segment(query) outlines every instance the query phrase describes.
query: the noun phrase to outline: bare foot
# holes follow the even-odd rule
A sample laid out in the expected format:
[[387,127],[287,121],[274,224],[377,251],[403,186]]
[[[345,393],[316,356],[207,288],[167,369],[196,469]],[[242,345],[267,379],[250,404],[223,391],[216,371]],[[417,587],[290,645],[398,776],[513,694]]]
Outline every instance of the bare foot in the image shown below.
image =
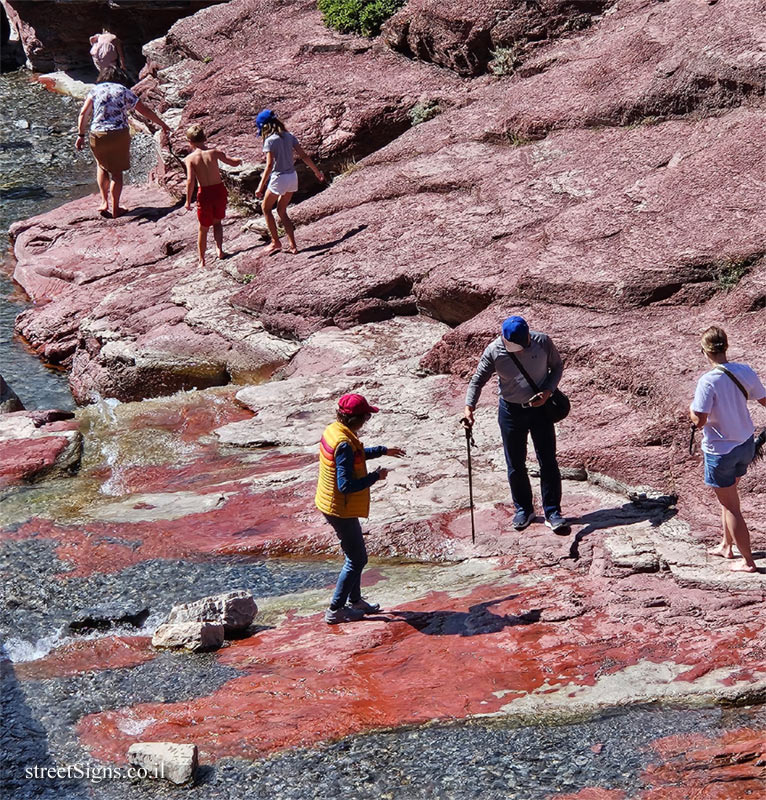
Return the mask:
[[280,244],[272,242],[265,248],[264,253],[270,255],[280,251],[282,249]]
[[708,549],[707,552],[709,555],[721,557],[727,559],[732,559],[736,556],[734,556],[732,548],[724,545],[720,545],[716,547]]
[[229,257],[229,256],[230,255],[221,249],[216,250],[218,259],[225,259]]
[[198,267],[200,268],[204,268],[206,267],[206,263],[204,258],[198,260]]
[[759,568],[754,564],[748,564],[745,562],[741,562],[743,563],[738,563],[731,566],[730,570],[734,572],[757,573]]
[[298,250],[297,246],[293,245],[288,248],[287,252],[291,254],[298,254],[299,250]]
[[117,218],[127,213],[127,209],[120,207],[117,208],[113,210],[113,218]]

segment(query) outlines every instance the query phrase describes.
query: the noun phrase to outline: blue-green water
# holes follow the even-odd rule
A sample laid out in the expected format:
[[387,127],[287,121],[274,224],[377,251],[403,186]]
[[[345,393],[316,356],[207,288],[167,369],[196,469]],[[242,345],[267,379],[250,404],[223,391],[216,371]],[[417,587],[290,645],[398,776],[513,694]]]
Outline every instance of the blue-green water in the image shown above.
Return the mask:
[[12,222],[47,211],[75,198],[95,191],[94,170],[89,157],[77,154],[73,147],[79,101],[47,91],[24,70],[0,75],[0,249],[3,267],[0,271],[0,372],[28,408],[72,408],[74,403],[68,388],[66,374],[44,366],[12,332],[15,316],[30,305],[20,288],[10,278],[13,267],[7,231]]

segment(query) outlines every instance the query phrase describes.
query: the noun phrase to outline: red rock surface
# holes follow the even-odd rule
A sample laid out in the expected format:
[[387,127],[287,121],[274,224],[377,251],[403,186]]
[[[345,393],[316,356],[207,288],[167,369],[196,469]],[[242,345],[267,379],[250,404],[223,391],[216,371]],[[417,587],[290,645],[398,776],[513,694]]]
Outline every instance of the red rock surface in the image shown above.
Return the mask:
[[[717,738],[701,735],[674,736],[655,741],[651,746],[661,760],[650,765],[640,777],[646,788],[630,796],[636,800],[690,800],[743,800],[763,795],[766,788],[766,732],[749,729],[737,729]],[[623,791],[597,788],[588,788],[576,793],[551,795],[550,800],[623,800],[628,796]]]
[[[52,490],[47,505],[13,511],[19,517],[1,538],[58,541],[57,555],[72,568],[61,579],[107,572],[158,558],[209,558],[222,553],[327,553],[339,561],[333,533],[310,508],[314,485],[316,436],[332,407],[337,382],[364,389],[384,407],[364,441],[407,441],[409,459],[395,463],[390,482],[376,487],[367,547],[381,559],[365,576],[365,589],[387,612],[358,625],[329,628],[320,619],[330,588],[277,598],[258,598],[265,630],[233,644],[215,657],[244,673],[214,692],[189,701],[142,704],[85,716],[78,726],[83,741],[97,758],[119,762],[136,736],[200,743],[207,763],[228,755],[248,758],[384,727],[492,713],[557,719],[556,715],[653,702],[693,704],[754,696],[766,686],[759,620],[763,605],[762,576],[740,576],[730,583],[726,563],[705,557],[703,546],[683,523],[657,506],[625,503],[625,498],[580,481],[564,485],[574,535],[556,538],[538,521],[522,534],[511,533],[499,449],[491,437],[489,408],[479,414],[480,445],[474,455],[478,542],[472,547],[466,510],[462,436],[445,436],[455,411],[449,406],[418,419],[416,404],[452,378],[440,376],[411,377],[411,340],[436,341],[443,326],[416,320],[396,320],[352,331],[322,332],[311,338],[283,382],[244,389],[238,396],[258,413],[252,415],[235,403],[230,390],[214,390],[141,403],[91,407],[80,412],[92,454],[111,446],[73,479],[77,486]],[[742,786],[759,787],[764,782],[746,756],[756,732],[722,743],[668,741],[657,745],[656,772],[646,772],[647,799],[663,797],[657,787],[672,787],[684,765],[681,752],[694,752],[693,777],[729,775],[735,761]],[[16,669],[20,681],[142,663],[151,656],[141,639],[111,640],[76,645]],[[351,381],[373,349],[385,362],[365,387]],[[83,510],[64,510],[56,491],[88,499]],[[655,547],[663,565],[647,573],[639,557]],[[330,366],[337,351],[346,354],[340,376]],[[254,443],[265,431],[277,440],[264,450]],[[402,346],[409,354],[398,363],[391,354]],[[386,560],[406,554],[409,565]],[[74,512],[76,525],[61,518]],[[437,438],[443,449],[430,454]]]
[[86,671],[93,671],[133,667],[150,661],[157,656],[149,647],[151,638],[138,636],[112,636],[68,644],[53,650],[46,656],[31,662],[23,662],[14,666],[15,677],[20,680],[39,680],[76,675]]
[[[624,1],[586,31],[541,49],[513,78],[468,82],[440,116],[401,135],[295,211],[302,254],[265,259],[254,249],[260,237],[232,220],[225,230],[235,258],[202,271],[194,269],[194,218],[175,211],[109,223],[91,219],[87,200],[15,228],[19,279],[39,303],[18,324],[39,351],[70,363],[78,398],[146,396],[194,385],[201,361],[210,384],[258,369],[281,378],[237,393],[253,415],[208,416],[196,410],[213,391],[132,406],[97,406],[83,412],[97,457],[82,477],[83,507],[59,511],[57,489],[35,510],[17,504],[3,539],[51,539],[74,577],[164,558],[204,559],[221,554],[337,554],[335,536],[312,508],[315,442],[342,392],[361,390],[384,409],[365,430],[365,442],[405,443],[409,454],[375,490],[368,549],[380,561],[374,594],[390,611],[386,618],[329,630],[321,620],[327,590],[271,600],[264,613],[273,628],[236,643],[216,657],[244,673],[210,695],[182,703],[147,704],[90,715],[79,724],[83,740],[97,757],[121,761],[131,739],[125,720],[149,722],[141,736],[203,742],[205,758],[262,754],[382,727],[485,714],[556,716],[643,703],[752,702],[766,687],[763,654],[764,575],[736,575],[704,549],[717,538],[720,519],[714,496],[702,487],[699,455],[688,456],[686,409],[697,377],[705,368],[697,338],[707,324],[724,322],[735,358],[760,366],[766,353],[762,105],[759,4]],[[539,520],[521,535],[510,533],[507,494],[490,386],[479,409],[473,458],[478,542],[472,545],[466,503],[465,442],[458,426],[466,378],[503,317],[515,311],[552,336],[566,359],[563,387],[573,398],[573,413],[558,429],[572,537],[553,537]],[[223,143],[230,134],[254,160],[259,150],[246,128],[263,97],[280,97],[267,70],[242,58],[272,34],[241,15],[262,5],[235,0],[219,18],[208,12],[177,26],[155,52],[174,55],[142,89],[180,110],[184,88],[202,80],[206,88],[183,106],[181,125],[198,115]],[[645,800],[758,796],[766,791],[755,728],[708,739],[670,739],[658,744],[637,796]],[[377,71],[399,117],[417,88],[428,96],[435,67],[406,63],[400,56],[316,29],[317,13],[297,1],[280,7],[297,27],[284,64],[355,64],[347,96],[363,93],[355,77]],[[360,145],[361,118],[349,114],[348,138],[325,136],[316,119],[340,119],[338,73],[315,70],[288,85],[317,88],[310,103],[288,107],[301,136],[329,160]],[[764,483],[757,466],[740,485],[760,564],[763,560]],[[577,800],[622,800],[622,787],[584,789]],[[224,98],[210,117],[201,105],[209,88]],[[361,106],[379,121],[383,94]],[[168,197],[151,189],[152,205],[167,209]],[[219,55],[227,24],[234,47]]]
[[534,50],[563,34],[587,27],[594,16],[611,5],[610,0],[544,0],[540,3],[510,2],[506,0],[485,0],[468,4],[455,0],[411,0],[384,25],[382,35],[389,46],[420,59],[433,62],[467,76],[477,75],[485,71],[489,62],[497,51],[507,50],[510,61],[506,69],[510,71],[524,60],[527,50]]
[[[433,592],[355,625],[336,629],[321,628],[317,616],[289,618],[278,628],[235,643],[218,657],[222,662],[246,672],[206,698],[177,704],[146,704],[84,717],[78,730],[94,756],[111,761],[120,760],[136,737],[123,733],[123,719],[153,720],[140,735],[154,739],[198,743],[205,758],[213,760],[224,756],[254,757],[287,747],[304,746],[376,728],[493,713],[521,714],[565,704],[570,710],[638,700],[644,693],[665,690],[672,696],[685,664],[694,663],[704,654],[710,672],[687,680],[681,691],[704,696],[722,688],[719,670],[734,667],[743,681],[764,677],[758,657],[743,661],[738,642],[751,631],[736,625],[714,633],[676,624],[667,627],[644,613],[625,625],[624,607],[592,609],[599,592],[592,595],[578,577],[558,575],[555,582],[535,571],[520,581],[487,575],[491,584],[465,593]],[[386,586],[376,590],[385,597]]]
[[[93,198],[83,198],[42,216],[11,226],[17,260],[14,276],[37,304],[17,317],[16,329],[46,361],[71,366],[70,383],[77,401],[90,402],[102,395],[130,399],[173,393],[177,390],[266,377],[295,351],[295,345],[270,337],[253,317],[233,309],[227,300],[242,286],[213,262],[209,271],[198,270],[196,254],[196,214],[179,211],[170,195],[156,187],[127,187],[122,202],[131,211],[123,218],[107,222],[96,216]],[[261,239],[252,234],[239,238],[240,246],[230,242],[232,270]],[[235,218],[226,224],[227,238],[238,235],[240,222]],[[208,283],[203,293],[200,281]]]
[[[431,66],[411,62],[365,37],[340,34],[325,27],[314,0],[233,0],[222,7],[211,8],[175,23],[165,38],[149,44],[145,50],[149,62],[137,92],[175,119],[181,132],[194,122],[203,124],[210,140],[247,161],[245,168],[234,172],[240,191],[253,195],[263,157],[261,140],[257,135],[253,119],[263,107],[274,109],[329,176],[345,171],[358,159],[383,146],[412,125],[410,110],[420,101],[438,101],[444,109],[463,99],[462,81]],[[299,162],[301,192],[317,187],[313,175]],[[176,170],[175,165],[168,161],[163,169]],[[162,179],[176,186],[172,174]],[[181,133],[179,150],[187,145]]]
[[[23,482],[30,482],[46,476],[73,472],[79,464],[82,444],[78,421],[56,420],[56,415],[71,416],[68,412],[42,412],[20,411],[0,415],[0,489]],[[45,413],[54,418],[49,423],[46,418]]]

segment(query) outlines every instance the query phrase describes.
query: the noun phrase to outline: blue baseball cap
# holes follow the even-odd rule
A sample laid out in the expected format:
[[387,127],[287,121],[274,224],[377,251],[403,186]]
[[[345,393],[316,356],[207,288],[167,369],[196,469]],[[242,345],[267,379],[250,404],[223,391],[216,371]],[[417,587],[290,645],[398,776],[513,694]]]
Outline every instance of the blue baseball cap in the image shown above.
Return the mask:
[[276,118],[274,111],[269,109],[264,109],[257,115],[255,123],[259,134],[259,136],[262,132],[263,125],[269,122]]
[[504,321],[502,327],[502,337],[507,350],[511,352],[517,352],[526,347],[529,341],[529,327],[526,321],[520,316],[511,316]]

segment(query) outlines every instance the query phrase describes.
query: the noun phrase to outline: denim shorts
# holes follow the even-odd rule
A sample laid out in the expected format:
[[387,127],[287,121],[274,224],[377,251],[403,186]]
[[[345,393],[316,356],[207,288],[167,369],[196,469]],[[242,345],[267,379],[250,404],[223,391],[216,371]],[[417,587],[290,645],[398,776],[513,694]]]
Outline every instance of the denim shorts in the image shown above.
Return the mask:
[[721,455],[704,452],[705,484],[714,488],[727,488],[733,486],[738,478],[746,474],[748,466],[754,458],[755,448],[754,436],[751,437],[728,453]]

